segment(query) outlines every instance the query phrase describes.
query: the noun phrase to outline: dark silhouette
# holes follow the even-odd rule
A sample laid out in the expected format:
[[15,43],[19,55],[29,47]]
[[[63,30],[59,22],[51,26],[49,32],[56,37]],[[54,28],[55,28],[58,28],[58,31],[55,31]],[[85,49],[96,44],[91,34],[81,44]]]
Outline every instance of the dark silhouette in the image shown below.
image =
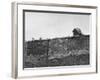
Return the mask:
[[73,36],[79,36],[83,35],[81,29],[79,28],[74,28],[73,31]]

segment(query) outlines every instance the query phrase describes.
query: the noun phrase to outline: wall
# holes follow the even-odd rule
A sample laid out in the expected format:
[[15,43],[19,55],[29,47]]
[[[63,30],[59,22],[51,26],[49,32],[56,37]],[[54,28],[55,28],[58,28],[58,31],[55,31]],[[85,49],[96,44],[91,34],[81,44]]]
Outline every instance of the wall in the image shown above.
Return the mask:
[[[1,53],[0,60],[0,80],[14,80],[11,77],[11,2],[14,1],[16,1],[14,0],[1,0],[0,5],[0,39],[1,37],[0,42],[0,55]],[[54,80],[100,80],[100,73],[96,74],[87,74],[81,75],[65,76],[48,77],[32,78],[26,78],[25,80],[49,80],[53,79]],[[40,1],[43,2],[59,3],[75,4],[84,5],[97,5],[98,7],[98,26],[100,26],[100,22],[99,24],[100,20],[99,18],[100,16],[100,0],[38,0],[39,3]],[[100,49],[100,35],[99,37],[100,31],[100,27],[98,27],[97,31],[98,29],[98,53],[100,52],[99,47]],[[100,54],[98,54],[98,58],[100,57]],[[97,63],[100,63],[100,60],[99,58],[98,60],[99,62]],[[21,0],[16,0],[17,1],[23,1]],[[30,0],[33,1],[38,1],[36,0]],[[28,0],[23,0],[25,1],[30,1]],[[100,67],[100,64],[97,66]],[[17,79],[20,80],[24,80],[22,79]]]
[[64,66],[79,65],[84,65],[89,64],[89,37],[90,39],[89,35],[77,35],[79,36],[63,37],[56,38],[41,40],[37,40],[27,41],[26,44],[25,49],[26,51],[24,53],[24,67],[28,68],[31,67],[29,68],[34,67],[39,67],[54,66]]

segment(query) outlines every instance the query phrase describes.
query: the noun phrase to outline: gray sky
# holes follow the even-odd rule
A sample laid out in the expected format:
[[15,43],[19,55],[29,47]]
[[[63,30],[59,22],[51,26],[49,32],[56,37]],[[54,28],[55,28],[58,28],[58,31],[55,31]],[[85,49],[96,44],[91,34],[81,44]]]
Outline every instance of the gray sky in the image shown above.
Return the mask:
[[41,37],[43,39],[51,38],[60,37],[65,37],[74,35],[72,34],[72,30],[77,27],[79,27],[82,31],[85,34],[89,34],[89,20],[90,16],[89,15],[75,14],[68,14],[52,13],[45,13],[41,12],[43,13],[37,12],[26,12],[25,15],[25,38],[26,42],[28,40],[32,40],[32,38],[37,39],[39,39]]

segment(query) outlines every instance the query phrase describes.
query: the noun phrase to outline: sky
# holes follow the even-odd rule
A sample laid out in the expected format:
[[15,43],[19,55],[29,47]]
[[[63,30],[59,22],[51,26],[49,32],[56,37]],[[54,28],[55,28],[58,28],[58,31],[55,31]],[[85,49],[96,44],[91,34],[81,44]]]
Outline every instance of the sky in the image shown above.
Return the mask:
[[83,34],[89,34],[90,30],[89,27],[90,29],[90,16],[87,14],[71,14],[65,13],[67,14],[56,13],[52,13],[36,12],[25,12],[25,39],[26,41],[31,40],[32,40],[33,37],[35,40],[40,39],[40,37],[43,39],[49,39],[58,37],[62,37],[73,36],[72,30],[75,28],[78,28],[76,27],[80,28]]

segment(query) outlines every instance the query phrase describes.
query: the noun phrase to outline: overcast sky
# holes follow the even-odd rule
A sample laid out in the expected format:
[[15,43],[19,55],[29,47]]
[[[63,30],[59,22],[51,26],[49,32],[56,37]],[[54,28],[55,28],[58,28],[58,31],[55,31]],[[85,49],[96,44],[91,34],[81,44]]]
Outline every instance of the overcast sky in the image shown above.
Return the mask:
[[52,38],[59,37],[63,37],[72,36],[73,34],[72,35],[72,30],[77,27],[79,27],[84,34],[89,34],[90,30],[89,32],[89,17],[90,17],[89,15],[77,14],[69,14],[65,13],[67,14],[53,13],[35,12],[25,12],[25,40],[32,40],[32,38],[37,39],[39,39],[41,37],[43,39]]

